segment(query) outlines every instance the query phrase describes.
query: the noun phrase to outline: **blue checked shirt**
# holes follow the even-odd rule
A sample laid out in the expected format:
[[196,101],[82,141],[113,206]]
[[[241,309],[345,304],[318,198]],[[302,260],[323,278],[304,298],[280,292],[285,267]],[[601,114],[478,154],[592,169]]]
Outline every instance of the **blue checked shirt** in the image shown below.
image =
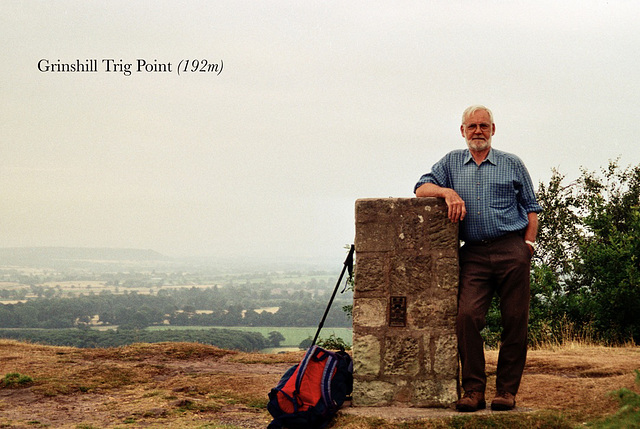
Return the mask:
[[414,190],[426,183],[433,183],[441,187],[454,189],[465,202],[467,213],[465,218],[460,224],[460,238],[465,241],[477,241],[495,238],[511,232],[523,230],[528,224],[528,212],[542,212],[541,206],[537,203],[533,186],[529,173],[523,163],[517,156],[491,148],[487,157],[479,166],[475,163],[469,150],[463,149],[450,152],[434,165],[431,172],[423,175],[415,186]]

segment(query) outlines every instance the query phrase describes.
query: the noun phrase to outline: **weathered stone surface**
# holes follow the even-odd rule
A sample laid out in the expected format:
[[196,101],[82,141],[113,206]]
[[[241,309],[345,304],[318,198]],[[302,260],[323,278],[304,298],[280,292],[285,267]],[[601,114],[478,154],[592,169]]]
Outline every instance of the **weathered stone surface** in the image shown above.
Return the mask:
[[421,253],[429,251],[429,241],[423,238],[428,234],[427,223],[425,223],[425,217],[423,214],[419,214],[409,209],[400,215],[397,223],[398,231],[398,248]]
[[399,335],[395,335],[386,337],[385,345],[384,366],[384,374],[389,375],[415,377],[418,373],[420,369],[420,361],[419,357],[420,347],[420,341],[416,338]]
[[410,326],[419,329],[428,329],[433,327],[446,328],[450,326],[452,322],[455,323],[455,317],[457,310],[457,297],[439,297],[433,294],[428,295],[423,295],[424,299],[415,299],[410,301],[407,312],[407,318]]
[[[427,198],[357,200],[356,205],[356,276],[353,313],[354,341],[353,347],[354,369],[354,383],[353,402],[355,406],[375,406],[399,404],[423,407],[437,407],[448,406],[458,398],[458,359],[455,332],[455,320],[457,309],[458,253],[457,225],[448,221],[446,205],[441,199]],[[392,297],[394,320],[389,318]]]
[[358,257],[355,275],[357,288],[355,290],[356,296],[385,296],[386,290],[388,283],[388,274],[387,259],[385,253],[360,253]]
[[446,289],[458,289],[458,279],[459,267],[457,257],[441,257],[436,258],[434,269],[434,276],[437,288]]
[[368,199],[358,199],[355,204],[356,222],[371,223],[377,224],[390,223],[393,212],[395,208],[397,199],[391,198],[383,199],[385,198],[370,198]]
[[434,277],[432,267],[432,260],[430,255],[425,255],[403,254],[391,259],[391,265],[389,275],[390,293],[393,295],[412,295],[419,294],[431,288]]
[[355,244],[356,248],[363,252],[384,252],[393,250],[395,230],[394,225],[388,224],[362,223],[360,222],[356,224],[356,229]]
[[414,393],[415,393],[413,400],[415,406],[430,407],[447,406],[458,400],[458,385],[457,380],[452,379],[446,380],[440,380],[420,379],[413,382]]
[[370,381],[366,380],[354,379],[354,383],[352,397],[353,399],[352,404],[355,406],[379,406],[391,404],[397,391],[402,389],[408,382],[401,380],[394,382],[389,382],[377,380]]
[[377,376],[380,374],[381,364],[381,343],[379,338],[373,335],[365,335],[361,337],[354,337],[353,342],[353,354],[358,355],[358,359],[354,361],[354,374],[361,376]]
[[384,326],[387,322],[387,300],[383,298],[363,298],[354,300],[353,311],[353,324],[362,327],[379,327]]
[[425,234],[428,238],[431,250],[435,251],[440,250],[457,251],[458,245],[458,233],[457,235],[458,224],[452,223],[448,218],[446,204],[434,206],[431,210],[424,210],[430,215],[425,226],[426,230]]
[[448,334],[443,332],[439,337],[433,337],[429,338],[430,349],[429,358],[429,369],[435,374],[438,379],[456,379],[458,375],[458,361],[457,338],[454,332]]

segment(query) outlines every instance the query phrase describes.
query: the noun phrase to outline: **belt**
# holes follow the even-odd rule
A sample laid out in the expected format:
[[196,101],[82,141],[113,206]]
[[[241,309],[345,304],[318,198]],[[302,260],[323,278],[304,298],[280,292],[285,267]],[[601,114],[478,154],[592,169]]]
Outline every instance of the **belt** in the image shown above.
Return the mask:
[[475,241],[465,241],[466,246],[467,245],[489,245],[503,240],[509,238],[516,236],[522,236],[521,232],[519,231],[513,231],[515,232],[510,232],[501,236],[493,238],[483,240]]

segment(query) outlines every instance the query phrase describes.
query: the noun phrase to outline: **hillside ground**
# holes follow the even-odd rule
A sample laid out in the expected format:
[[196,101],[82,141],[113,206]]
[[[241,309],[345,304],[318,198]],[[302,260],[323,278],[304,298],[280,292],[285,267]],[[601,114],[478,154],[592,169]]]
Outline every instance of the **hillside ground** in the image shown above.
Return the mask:
[[[277,354],[241,353],[193,343],[138,344],[110,349],[82,349],[46,346],[0,339],[0,428],[62,428],[85,429],[114,428],[265,428],[270,420],[266,407],[267,394],[287,368],[301,359],[303,352]],[[633,371],[640,368],[640,347],[609,348],[595,346],[570,345],[531,351],[518,397],[518,412],[497,413],[487,412],[463,416],[450,410],[409,410],[398,408],[369,411],[367,415],[355,413],[356,409],[346,409],[331,423],[333,428],[367,429],[372,428],[489,427],[481,422],[494,418],[492,427],[573,427],[614,414],[619,405],[608,393],[624,387],[638,392]],[[497,353],[489,350],[487,358],[490,381],[494,381]],[[490,401],[494,392],[490,390],[488,396]]]

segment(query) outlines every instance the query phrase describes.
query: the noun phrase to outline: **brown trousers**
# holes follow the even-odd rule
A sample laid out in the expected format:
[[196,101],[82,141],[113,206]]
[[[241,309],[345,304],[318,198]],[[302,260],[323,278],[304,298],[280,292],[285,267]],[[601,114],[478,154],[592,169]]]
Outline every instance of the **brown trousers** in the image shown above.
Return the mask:
[[460,250],[460,275],[457,322],[458,345],[461,362],[462,378],[462,389],[485,392],[487,378],[485,370],[484,343],[480,333],[486,323],[486,317],[494,292],[499,296],[503,331],[497,366],[496,389],[505,391],[515,395],[518,390],[525,364],[527,351],[527,333],[530,297],[530,274],[531,256],[529,248],[519,234],[512,233],[488,243],[467,243]]

